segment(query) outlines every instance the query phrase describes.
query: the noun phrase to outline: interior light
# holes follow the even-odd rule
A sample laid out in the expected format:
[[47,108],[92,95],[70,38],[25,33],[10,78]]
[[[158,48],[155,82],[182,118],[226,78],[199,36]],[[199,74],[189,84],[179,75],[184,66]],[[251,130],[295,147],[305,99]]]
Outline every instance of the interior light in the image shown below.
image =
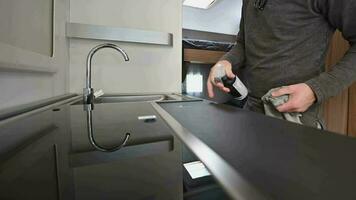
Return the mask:
[[217,0],[184,0],[183,5],[202,9],[207,9],[211,7]]

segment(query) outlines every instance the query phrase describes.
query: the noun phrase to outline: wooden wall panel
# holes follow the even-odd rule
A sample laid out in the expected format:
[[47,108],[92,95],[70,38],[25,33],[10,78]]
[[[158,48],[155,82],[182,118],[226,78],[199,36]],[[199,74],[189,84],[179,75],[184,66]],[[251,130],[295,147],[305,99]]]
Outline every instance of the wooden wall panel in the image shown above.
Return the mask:
[[227,52],[219,51],[204,50],[194,49],[184,49],[184,61],[190,62],[194,62],[210,64],[214,64]]
[[[324,108],[325,113],[324,114],[326,125],[328,130],[342,134],[347,136],[348,128],[348,110],[349,98],[348,93],[349,95],[348,88],[341,93],[337,96],[330,99],[325,103]],[[347,50],[348,50],[349,46],[348,42],[344,40],[340,32],[336,32],[331,43],[327,58],[326,63],[327,70],[330,70],[344,55]]]
[[343,135],[347,135],[348,125],[348,90],[344,90],[341,94],[328,100],[325,104],[325,120],[327,128],[327,130],[338,133]]
[[355,137],[356,137],[356,83],[350,88],[349,93],[349,111],[348,128],[348,132],[350,136]]

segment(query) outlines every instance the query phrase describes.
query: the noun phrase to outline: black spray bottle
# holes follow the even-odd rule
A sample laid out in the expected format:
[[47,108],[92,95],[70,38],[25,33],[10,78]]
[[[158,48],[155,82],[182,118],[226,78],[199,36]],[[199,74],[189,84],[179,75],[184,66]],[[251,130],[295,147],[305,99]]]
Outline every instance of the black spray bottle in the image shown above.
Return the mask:
[[247,97],[248,93],[248,91],[244,84],[242,83],[240,79],[236,76],[232,79],[228,78],[225,72],[225,70],[224,66],[218,64],[216,67],[215,76],[215,81],[217,82],[221,82],[223,83],[225,87],[230,89],[230,94],[236,98],[236,99],[241,100]]

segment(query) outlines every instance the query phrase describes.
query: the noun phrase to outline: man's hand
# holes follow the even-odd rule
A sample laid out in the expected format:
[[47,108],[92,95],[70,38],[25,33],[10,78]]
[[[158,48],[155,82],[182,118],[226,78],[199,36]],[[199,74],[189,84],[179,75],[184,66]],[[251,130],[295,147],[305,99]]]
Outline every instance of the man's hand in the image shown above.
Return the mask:
[[276,108],[280,112],[300,112],[302,113],[306,111],[316,100],[315,94],[314,93],[310,87],[306,84],[305,83],[301,83],[301,84],[292,85],[283,87],[279,90],[272,93],[272,96],[276,97],[288,94],[290,95],[289,101],[282,105]]
[[232,71],[232,67],[231,63],[225,60],[221,61],[220,61],[217,63],[211,68],[207,83],[208,94],[210,98],[212,98],[214,97],[214,93],[213,88],[214,86],[218,88],[222,91],[226,93],[229,93],[230,91],[228,88],[224,87],[223,83],[215,81],[215,75],[217,66],[223,66],[225,70],[225,74],[226,74],[228,78],[234,78],[235,76]]

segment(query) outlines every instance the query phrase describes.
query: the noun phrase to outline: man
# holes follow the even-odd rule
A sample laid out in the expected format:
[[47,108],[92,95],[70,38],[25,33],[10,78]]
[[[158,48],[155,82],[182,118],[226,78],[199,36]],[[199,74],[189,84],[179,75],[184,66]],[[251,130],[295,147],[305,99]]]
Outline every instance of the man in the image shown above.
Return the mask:
[[[217,65],[223,65],[227,76],[231,78],[235,76],[231,70],[242,70],[249,90],[249,95],[245,108],[252,111],[264,113],[261,99],[270,89],[285,86],[271,95],[275,97],[288,94],[290,100],[276,109],[280,112],[302,112],[302,124],[315,127],[322,123],[321,103],[330,97],[334,96],[352,84],[356,79],[356,0],[350,0],[243,0],[242,16],[236,44],[211,70],[207,84],[209,97],[214,98],[213,86],[227,93],[229,89],[224,87],[222,83],[215,83],[214,76]],[[329,72],[324,72],[324,62],[331,37],[336,29],[340,30],[345,38],[349,41],[351,47],[342,60]]]

